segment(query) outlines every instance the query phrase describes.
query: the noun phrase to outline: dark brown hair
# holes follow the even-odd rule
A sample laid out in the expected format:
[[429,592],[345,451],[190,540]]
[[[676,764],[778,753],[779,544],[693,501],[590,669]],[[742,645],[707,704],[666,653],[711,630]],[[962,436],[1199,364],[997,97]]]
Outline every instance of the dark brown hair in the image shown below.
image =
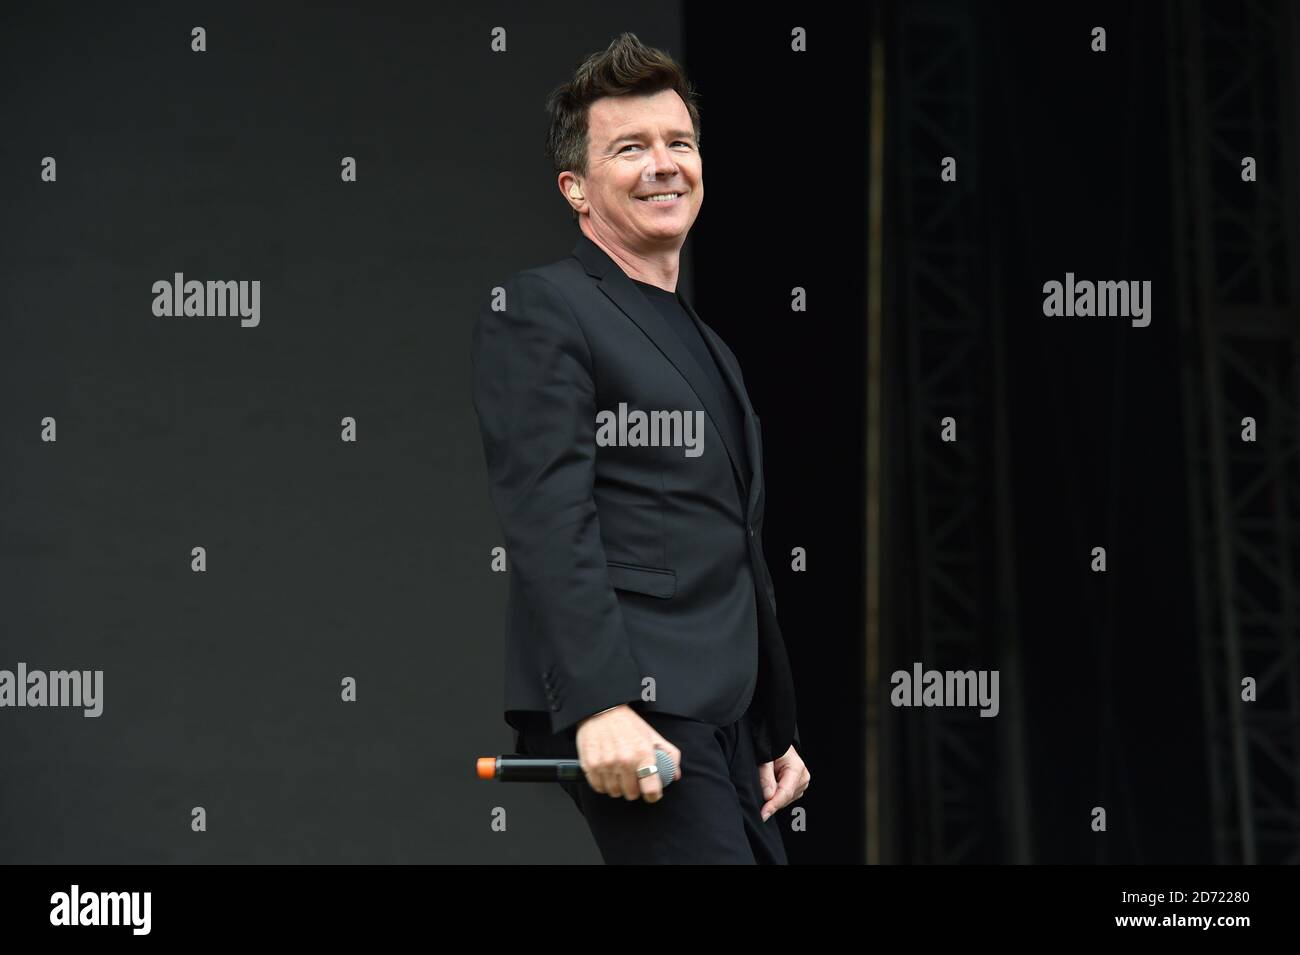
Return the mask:
[[[697,149],[700,148],[700,120],[696,93],[678,63],[667,53],[644,45],[634,33],[624,32],[615,38],[605,51],[588,56],[577,68],[571,80],[555,88],[547,97],[546,110],[550,119],[544,148],[557,176],[566,169],[585,176],[587,170],[589,106],[596,100],[608,96],[652,94],[668,89],[674,90],[684,101],[691,119]],[[572,209],[575,222],[579,219],[577,211]]]

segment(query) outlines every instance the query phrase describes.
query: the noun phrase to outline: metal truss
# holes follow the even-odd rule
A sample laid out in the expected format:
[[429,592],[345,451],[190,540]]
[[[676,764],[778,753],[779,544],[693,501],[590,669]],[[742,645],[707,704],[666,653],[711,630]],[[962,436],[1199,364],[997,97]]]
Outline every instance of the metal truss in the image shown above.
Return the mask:
[[[1183,349],[1182,362],[1196,608],[1203,688],[1214,854],[1219,863],[1300,863],[1300,266],[1300,198],[1298,194],[1300,110],[1297,53],[1300,49],[1300,7],[1286,0],[1210,4],[1167,2],[1176,268]],[[1258,163],[1258,182],[1242,182],[1240,161],[1248,155]],[[1242,679],[1249,677],[1257,682],[1256,701],[1242,701]],[[1244,417],[1257,421],[1257,441],[1242,441]]]
[[[1009,504],[1005,494],[1006,456],[1000,314],[986,198],[981,190],[976,17],[983,14],[966,3],[907,3],[894,6],[893,43],[896,115],[892,119],[900,160],[893,177],[903,247],[895,269],[894,306],[900,316],[905,378],[900,384],[906,415],[908,461],[900,501],[910,498],[910,538],[915,551],[911,577],[896,577],[909,588],[906,611],[898,612],[884,642],[883,675],[920,661],[927,670],[1000,669],[1002,699],[1011,703],[996,719],[981,718],[975,708],[886,709],[910,775],[890,789],[892,830],[911,833],[911,844],[893,846],[886,861],[941,863],[1029,861],[1016,623]],[[947,155],[958,159],[957,182],[940,181],[940,160]],[[957,423],[958,441],[941,443],[939,422],[950,415]]]

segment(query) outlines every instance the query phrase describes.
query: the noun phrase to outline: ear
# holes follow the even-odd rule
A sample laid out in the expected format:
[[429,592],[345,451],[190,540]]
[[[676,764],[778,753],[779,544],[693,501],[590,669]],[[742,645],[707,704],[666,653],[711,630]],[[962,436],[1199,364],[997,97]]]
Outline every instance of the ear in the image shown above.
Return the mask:
[[557,184],[562,194],[576,213],[583,210],[586,201],[583,186],[579,179],[573,172],[566,170],[560,174],[557,180]]

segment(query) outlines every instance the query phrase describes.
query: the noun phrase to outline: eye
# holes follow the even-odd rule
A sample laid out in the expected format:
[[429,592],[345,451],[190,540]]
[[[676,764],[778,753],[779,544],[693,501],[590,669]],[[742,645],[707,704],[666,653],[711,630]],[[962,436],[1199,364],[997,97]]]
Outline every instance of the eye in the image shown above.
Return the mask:
[[[636,144],[628,144],[620,148],[619,153],[621,153],[629,148],[642,148]],[[685,141],[680,141],[674,141],[673,145],[683,145],[691,149],[691,144]]]

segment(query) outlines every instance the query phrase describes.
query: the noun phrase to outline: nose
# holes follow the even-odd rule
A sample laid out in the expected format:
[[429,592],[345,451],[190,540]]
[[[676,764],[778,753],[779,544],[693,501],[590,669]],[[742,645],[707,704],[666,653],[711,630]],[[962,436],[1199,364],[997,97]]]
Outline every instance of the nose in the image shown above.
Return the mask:
[[667,144],[662,142],[655,145],[649,153],[650,160],[643,169],[642,178],[646,181],[654,181],[661,175],[665,175],[670,178],[677,173],[677,166],[672,153]]

